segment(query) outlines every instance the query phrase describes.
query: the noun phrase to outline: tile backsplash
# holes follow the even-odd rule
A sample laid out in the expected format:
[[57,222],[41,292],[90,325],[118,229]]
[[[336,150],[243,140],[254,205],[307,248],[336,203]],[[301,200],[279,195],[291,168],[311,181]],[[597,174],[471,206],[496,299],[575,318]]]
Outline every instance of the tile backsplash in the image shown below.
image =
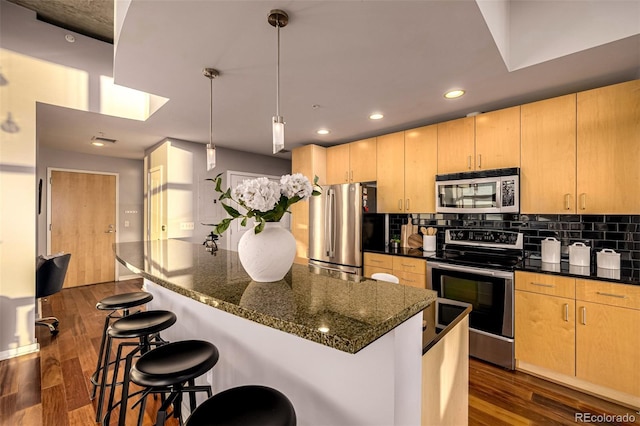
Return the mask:
[[[622,266],[640,269],[640,215],[578,215],[518,214],[411,214],[411,223],[422,226],[431,226],[437,228],[438,248],[444,243],[444,230],[457,227],[472,228],[488,228],[518,231],[524,234],[525,251],[529,254],[541,254],[541,240],[547,237],[554,237],[561,241],[563,255],[568,256],[568,246],[574,242],[580,241],[592,247],[592,253],[603,248],[608,248],[620,253]],[[409,215],[403,214],[389,214],[389,228],[390,236],[400,233],[400,226],[408,221]]]

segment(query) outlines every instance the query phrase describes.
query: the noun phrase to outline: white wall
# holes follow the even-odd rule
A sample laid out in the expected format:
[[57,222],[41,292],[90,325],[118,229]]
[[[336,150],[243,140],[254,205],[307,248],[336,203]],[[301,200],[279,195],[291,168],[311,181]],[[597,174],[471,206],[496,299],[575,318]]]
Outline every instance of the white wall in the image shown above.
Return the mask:
[[[167,191],[166,222],[168,226],[167,238],[179,238],[194,242],[203,242],[213,228],[202,224],[218,222],[227,215],[219,204],[213,202],[220,196],[214,190],[214,183],[205,179],[214,178],[219,172],[223,174],[223,188],[227,187],[226,170],[239,171],[270,175],[283,175],[291,172],[291,161],[277,156],[266,156],[217,147],[217,166],[211,171],[206,171],[206,160],[205,145],[181,140],[170,139],[147,150],[146,157],[150,168],[165,164],[167,181],[163,183]],[[194,222],[194,230],[181,230],[178,225],[182,222]],[[224,234],[218,245],[224,247]]]

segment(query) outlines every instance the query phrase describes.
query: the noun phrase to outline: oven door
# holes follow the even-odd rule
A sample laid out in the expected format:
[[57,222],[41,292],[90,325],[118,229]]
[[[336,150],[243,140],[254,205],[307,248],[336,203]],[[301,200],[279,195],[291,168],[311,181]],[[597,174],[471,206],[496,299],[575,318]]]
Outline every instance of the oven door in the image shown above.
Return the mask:
[[[508,338],[513,338],[513,301],[514,297],[513,288],[514,275],[512,272],[470,267],[447,263],[427,261],[427,287],[437,292],[439,300],[437,317],[445,326],[449,311],[453,314],[463,306],[471,305],[473,309],[470,314],[469,324],[472,329]],[[447,306],[447,301],[451,301],[450,306]]]

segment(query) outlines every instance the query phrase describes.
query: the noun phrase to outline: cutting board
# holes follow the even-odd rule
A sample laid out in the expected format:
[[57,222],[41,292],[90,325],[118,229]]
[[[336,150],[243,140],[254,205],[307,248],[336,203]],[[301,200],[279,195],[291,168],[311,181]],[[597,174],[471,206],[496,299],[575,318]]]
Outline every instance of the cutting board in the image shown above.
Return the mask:
[[413,248],[418,248],[422,247],[423,243],[423,239],[421,235],[417,233],[414,233],[409,236],[408,241],[408,247]]

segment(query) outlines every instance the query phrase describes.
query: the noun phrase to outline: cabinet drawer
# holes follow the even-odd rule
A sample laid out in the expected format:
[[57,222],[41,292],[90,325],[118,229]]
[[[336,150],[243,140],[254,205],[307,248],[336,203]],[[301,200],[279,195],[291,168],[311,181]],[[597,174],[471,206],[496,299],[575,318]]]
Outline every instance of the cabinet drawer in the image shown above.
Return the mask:
[[515,289],[520,290],[549,295],[569,298],[573,299],[575,296],[575,278],[557,276],[557,275],[544,274],[516,271],[515,278]]
[[426,278],[424,274],[412,273],[413,272],[400,271],[394,270],[394,274],[399,278],[400,284],[420,288],[426,288]]
[[426,261],[422,259],[419,259],[401,256],[393,256],[393,271],[398,272],[402,271],[425,275],[426,273]]
[[363,259],[364,265],[375,266],[380,268],[393,269],[393,260],[394,256],[374,253],[364,253],[364,257]]
[[364,265],[364,268],[363,273],[365,277],[369,278],[375,273],[383,273],[392,274],[393,276],[393,272],[391,269],[379,267],[374,265]]
[[590,280],[576,279],[576,299],[584,301],[635,309],[640,309],[640,286],[619,284]]

